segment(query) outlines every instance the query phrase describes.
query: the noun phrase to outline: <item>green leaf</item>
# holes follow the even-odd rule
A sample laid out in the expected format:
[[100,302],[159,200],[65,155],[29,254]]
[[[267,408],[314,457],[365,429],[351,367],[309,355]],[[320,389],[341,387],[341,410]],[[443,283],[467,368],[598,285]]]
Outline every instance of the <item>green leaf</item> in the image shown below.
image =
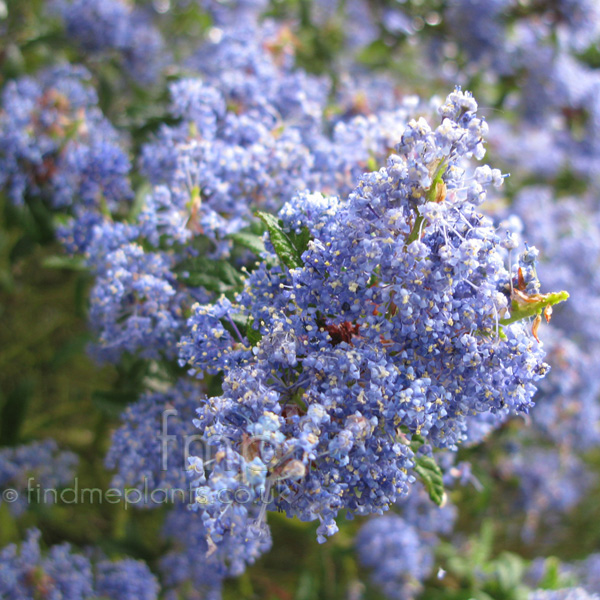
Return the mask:
[[357,58],[359,62],[371,67],[381,66],[386,64],[389,60],[390,54],[390,47],[382,40],[378,39],[362,49],[358,54]]
[[54,255],[45,258],[42,262],[42,267],[53,269],[62,269],[76,271],[86,271],[87,269],[84,260],[80,257],[74,257]]
[[7,45],[3,51],[3,59],[0,65],[2,68],[1,73],[6,80],[9,79],[15,78],[21,75],[25,72],[26,65],[24,57],[21,51],[17,45],[12,43]]
[[[426,203],[437,201],[438,195],[444,187],[443,180],[443,176],[447,169],[447,164],[445,160],[442,160],[438,165],[432,177],[432,182],[426,193]],[[406,241],[406,246],[417,240],[424,224],[425,219],[419,212],[416,216],[413,226]]]
[[21,44],[21,50],[24,51],[28,50],[37,45],[44,45],[53,48],[62,48],[67,42],[67,40],[62,32],[58,29],[54,29],[35,34],[37,35],[28,39],[25,42]]
[[189,276],[180,278],[187,285],[190,287],[202,287],[209,291],[211,291],[220,294],[224,293],[230,290],[230,286],[229,286],[223,282],[216,276],[204,273],[191,273]]
[[309,600],[316,597],[318,584],[313,573],[309,570],[305,570],[300,575],[295,594],[295,600]]
[[528,317],[539,315],[544,308],[554,305],[567,300],[569,296],[568,292],[564,291],[556,292],[545,294],[538,294],[528,295],[522,292],[514,291],[511,308],[511,317],[499,320],[502,325],[508,325]]
[[220,275],[224,281],[234,287],[238,288],[243,285],[244,278],[229,262],[225,261],[219,261],[216,263],[217,271],[218,275]]
[[240,290],[243,285],[244,277],[228,262],[224,260],[214,261],[209,260],[204,257],[200,257],[184,261],[178,265],[176,271],[180,280],[191,287],[204,287],[206,290],[221,294]]
[[128,390],[120,391],[116,390],[106,391],[99,390],[92,393],[92,402],[95,407],[105,414],[111,417],[119,417],[124,411],[128,404],[135,402],[139,395],[133,390]]
[[94,337],[87,332],[83,333],[77,334],[68,339],[58,347],[52,359],[49,364],[53,370],[62,368],[70,362],[84,355],[86,351],[85,348]]
[[421,480],[427,491],[431,500],[439,506],[443,505],[445,501],[445,494],[443,482],[443,475],[441,470],[433,458],[428,456],[421,456],[416,458],[415,472],[420,476]]
[[522,558],[513,553],[507,552],[502,552],[495,562],[496,575],[501,589],[508,592],[519,585],[524,575],[525,566]]
[[3,547],[12,542],[17,542],[19,539],[19,532],[16,520],[10,511],[10,502],[0,502],[0,545]]
[[472,563],[482,567],[489,561],[492,554],[495,532],[494,522],[490,519],[486,519],[482,524],[479,534],[474,541],[471,554]]
[[414,453],[415,452],[425,443],[424,439],[421,435],[417,434],[412,434],[411,439],[410,446]]
[[266,249],[263,240],[261,236],[246,232],[239,232],[229,236],[229,238],[239,245],[249,250],[259,257],[266,252]]
[[553,590],[560,589],[561,585],[560,568],[560,562],[554,557],[548,557],[545,562],[545,571],[544,576],[540,583],[540,587],[544,589],[551,589]]
[[374,172],[374,171],[378,171],[379,167],[377,161],[375,157],[371,155],[368,159],[367,162],[367,166],[368,170]]
[[133,222],[140,214],[144,208],[146,202],[146,198],[150,195],[152,191],[152,187],[149,183],[144,181],[139,186],[136,190],[134,202],[132,203],[131,208],[129,212],[128,219]]
[[577,581],[573,574],[563,573],[561,569],[561,563],[559,559],[553,556],[552,556],[545,559],[545,570],[544,575],[538,587],[544,589],[558,590],[563,588],[576,587]]
[[302,255],[307,249],[309,243],[311,239],[311,235],[310,231],[307,227],[303,227],[298,235],[294,232],[289,233],[288,236],[296,250],[297,253],[301,260]]
[[263,222],[268,230],[271,242],[279,258],[281,263],[290,269],[302,267],[303,263],[297,250],[289,236],[285,232],[276,216],[268,213],[260,212],[255,213]]
[[29,379],[21,379],[12,392],[3,398],[0,395],[0,445],[15,445],[19,442],[21,429],[27,414],[27,409],[33,395],[34,389],[34,382]]
[[255,346],[259,343],[262,338],[261,332],[253,327],[254,323],[254,318],[250,317],[247,322],[246,329],[246,336],[249,342],[251,347]]
[[31,254],[34,250],[36,246],[35,243],[35,238],[27,234],[23,234],[14,244],[9,253],[9,260],[13,264]]

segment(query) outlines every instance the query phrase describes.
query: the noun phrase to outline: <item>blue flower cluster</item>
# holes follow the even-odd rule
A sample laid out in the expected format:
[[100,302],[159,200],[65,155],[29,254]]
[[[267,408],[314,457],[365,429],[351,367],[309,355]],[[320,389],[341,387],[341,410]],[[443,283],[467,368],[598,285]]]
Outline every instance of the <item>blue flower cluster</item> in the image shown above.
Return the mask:
[[68,37],[75,41],[88,56],[95,56],[104,60],[113,52],[119,59],[122,66],[131,77],[140,84],[145,85],[155,82],[166,63],[166,48],[160,32],[151,22],[146,14],[141,9],[134,9],[124,0],[57,0],[53,4],[53,8],[60,14]]
[[[115,472],[112,483],[143,509],[168,504],[162,536],[167,551],[158,562],[167,598],[220,598],[224,578],[239,575],[273,545],[266,515],[272,510],[318,524],[319,543],[336,533],[339,514],[371,516],[355,540],[360,560],[389,598],[413,599],[433,569],[435,547],[451,531],[457,514],[452,504],[433,506],[430,476],[479,484],[467,463],[454,464],[457,449],[479,443],[512,416],[530,414],[533,427],[512,446],[519,451],[496,464],[501,479],[518,478],[527,536],[544,517],[573,508],[592,481],[578,453],[599,445],[600,335],[589,321],[599,308],[600,220],[598,206],[600,78],[584,52],[600,32],[600,12],[592,0],[539,2],[452,0],[423,18],[410,16],[418,2],[383,7],[363,0],[303,3],[302,23],[277,23],[260,15],[288,10],[261,0],[197,0],[208,16],[200,45],[183,64],[164,69],[171,57],[155,24],[172,3],[132,4],[124,0],[54,0],[63,28],[87,67],[55,67],[7,83],[2,90],[0,121],[0,188],[17,205],[39,200],[71,217],[57,232],[68,253],[81,256],[94,277],[88,317],[97,339],[92,352],[98,360],[118,363],[126,353],[149,362],[153,374],[168,360],[171,386],[149,376],[143,383],[152,390],[125,409],[104,463]],[[0,597],[152,599],[158,596],[158,582],[143,563],[133,560],[92,562],[63,545],[41,553],[38,532],[31,532],[19,551],[12,545],[0,552]],[[488,125],[471,94],[456,89],[438,109],[438,126],[430,125],[437,102],[404,95],[389,73],[370,74],[347,59],[408,38],[411,68],[445,80],[484,84],[483,103],[510,111],[492,126],[491,149],[522,191],[507,190],[508,209],[492,207],[490,190],[503,185],[502,170],[471,164],[484,158]],[[170,73],[168,117],[145,139],[135,130],[132,145],[103,116],[92,84],[116,67],[134,81],[133,94],[160,93],[161,74]],[[23,489],[30,474],[46,488],[66,483],[74,472],[75,458],[48,442],[0,450],[0,488]],[[310,21],[339,34],[346,51],[335,61],[335,76],[309,74],[296,66],[297,26],[305,33]],[[596,563],[590,559],[577,578],[584,588],[534,592],[530,600],[589,599]],[[577,175],[587,191],[563,196],[551,189],[563,175]],[[567,293],[542,293],[540,279],[548,290],[573,289],[573,302],[556,310],[554,330],[539,325]],[[533,173],[549,186],[520,186]],[[135,120],[135,106],[126,106],[121,126]],[[176,359],[195,379],[176,375]],[[442,72],[426,67],[443,54]],[[424,46],[416,45],[416,34],[425,27]],[[545,356],[558,368],[548,378]],[[131,166],[127,151],[140,150]]]
[[[223,581],[226,577],[240,576],[248,565],[252,563],[271,548],[272,541],[268,534],[258,535],[240,521],[237,524],[244,529],[236,531],[236,520],[229,520],[233,525],[230,531],[215,544],[204,527],[201,515],[184,507],[178,507],[168,514],[162,535],[172,544],[172,549],[163,556],[160,565],[165,587],[172,598],[188,597],[193,598],[199,597],[208,600],[220,600]],[[191,585],[193,592],[185,591]]]
[[99,597],[106,597],[112,600],[157,600],[159,589],[157,580],[144,563],[130,559],[115,562],[101,561],[95,567],[84,555],[73,553],[69,544],[53,545],[47,553],[43,553],[39,543],[41,535],[38,530],[30,530],[20,548],[13,544],[7,546],[0,551],[0,596],[6,600],[27,600],[31,598],[43,598],[49,600],[92,600]]
[[204,10],[210,14],[214,22],[217,27],[225,28],[238,25],[242,22],[248,26],[256,25],[261,14],[267,9],[269,4],[267,0],[197,0]]
[[562,457],[559,451],[552,449],[517,447],[518,451],[504,460],[501,468],[505,477],[516,476],[519,483],[520,493],[518,501],[519,508],[524,512],[526,519],[522,534],[524,539],[532,539],[542,517],[546,526],[561,514],[574,507],[590,486],[592,479],[581,460],[573,453],[565,453]]
[[[255,209],[276,211],[299,190],[308,188],[328,190],[340,195],[349,193],[363,171],[383,163],[411,116],[430,109],[409,97],[394,110],[331,117],[326,111],[329,86],[327,81],[294,69],[284,30],[270,23],[259,29],[237,28],[205,43],[191,62],[203,77],[185,78],[171,85],[171,111],[180,123],[162,126],[156,137],[141,148],[140,170],[154,186],[134,224],[87,214],[77,219],[61,234],[68,249],[84,254],[97,279],[91,295],[90,321],[99,338],[95,353],[100,360],[117,361],[124,351],[152,358],[176,356],[175,344],[183,333],[187,314],[194,302],[206,302],[214,291],[213,281],[186,279],[187,268],[181,267],[193,260],[205,270],[222,268],[214,261],[231,256],[233,242],[230,236],[250,226]],[[341,108],[354,102],[353,91],[342,92],[339,99]]]
[[[549,63],[542,56],[551,57],[551,47],[557,44],[562,48],[581,52],[594,43],[600,33],[600,8],[591,0],[559,0],[555,2],[533,2],[524,10],[517,0],[494,0],[490,2],[479,2],[475,0],[456,0],[446,5],[443,20],[447,27],[448,37],[461,46],[468,56],[470,69],[485,66],[495,75],[513,75],[520,71],[527,83],[533,83],[529,78],[535,78],[543,84],[544,80],[540,73],[534,74],[534,65],[543,66]],[[527,51],[533,52],[527,57]]]
[[109,223],[94,227],[92,231],[93,238],[87,249],[88,264],[95,270],[96,284],[90,293],[90,322],[99,335],[93,354],[100,360],[116,360],[126,351],[137,353],[146,358],[173,357],[182,325],[185,308],[191,301],[204,299],[208,297],[203,290],[188,290],[178,281],[173,269],[176,259],[168,253],[146,251],[135,237],[136,227],[114,225]]
[[[378,39],[380,35],[380,27],[377,21],[375,11],[367,0],[348,0],[344,2],[337,0],[315,0],[311,5],[311,15],[312,21],[322,27],[326,26],[336,30],[342,36],[347,52],[356,52]],[[390,10],[386,12],[384,22],[387,22],[387,17],[396,11]]]
[[[394,108],[372,114],[360,114],[349,118],[329,117],[325,112],[330,85],[327,79],[311,76],[293,67],[293,49],[288,42],[285,29],[267,23],[262,29],[238,28],[224,31],[216,40],[205,43],[189,62],[202,77],[182,80],[171,86],[172,114],[182,120],[180,125],[162,128],[156,140],[142,148],[142,170],[154,184],[168,187],[168,193],[160,187],[158,201],[150,201],[149,212],[157,213],[154,218],[172,225],[188,224],[189,235],[201,232],[214,239],[236,231],[248,224],[253,209],[276,210],[299,189],[321,189],[344,195],[350,191],[369,162],[376,165],[385,160],[408,119],[419,107],[413,102],[397,102]],[[351,93],[340,96],[341,111],[353,100]],[[176,235],[172,229],[166,229],[167,236]],[[170,204],[172,215],[166,213]]]
[[106,120],[97,106],[98,101],[95,90],[90,84],[91,75],[83,67],[61,66],[41,71],[35,78],[25,77],[8,83],[2,92],[0,115],[0,188],[6,189],[9,199],[16,204],[21,204],[29,197],[38,197],[54,208],[73,208],[77,213],[93,208],[97,213],[103,208],[116,211],[122,201],[132,198],[128,177],[130,166],[128,157],[121,147],[122,141],[113,126]]
[[553,327],[540,332],[547,350],[549,362],[556,367],[540,384],[535,407],[532,411],[530,427],[522,431],[515,453],[500,467],[506,477],[518,476],[522,493],[521,504],[526,514],[524,534],[532,540],[540,524],[558,520],[560,513],[571,511],[589,489],[593,478],[583,458],[584,453],[600,445],[600,374],[596,366],[600,357],[600,348],[597,331],[590,325],[590,316],[597,310],[599,291],[597,265],[600,258],[598,205],[592,184],[581,196],[557,195],[549,185],[525,186],[516,196],[510,208],[519,218],[511,217],[500,224],[500,228],[510,230],[517,241],[523,239],[539,246],[541,259],[536,265],[537,275],[551,287],[559,281],[571,291],[570,303],[558,307],[553,318]]
[[[490,93],[489,103],[512,112],[509,119],[498,113],[491,128],[490,147],[498,162],[511,170],[514,188],[505,211],[514,216],[500,223],[501,230],[509,229],[519,242],[524,240],[540,249],[541,260],[536,265],[537,274],[550,288],[558,282],[570,290],[572,301],[554,311],[554,327],[541,332],[549,362],[557,368],[541,383],[529,428],[522,430],[515,455],[504,463],[505,474],[518,475],[525,499],[527,534],[532,540],[537,524],[573,508],[590,484],[591,476],[581,455],[600,443],[600,378],[596,366],[600,356],[596,328],[588,326],[598,304],[598,195],[599,151],[597,130],[599,121],[599,74],[596,63],[588,59],[600,32],[600,13],[596,4],[589,1],[531,2],[525,10],[520,3],[509,1],[482,3],[465,0],[451,3],[445,10],[447,44],[460,48],[469,59],[465,78],[484,73],[487,81],[499,81],[505,95],[499,98]],[[532,455],[548,458],[544,467],[530,459]]]
[[591,594],[582,588],[564,588],[566,589],[554,590],[537,590],[533,592],[528,596],[528,600],[597,600],[599,596],[596,594]]
[[[536,285],[522,281],[507,269],[507,252],[491,221],[475,208],[485,200],[487,185],[503,183],[500,172],[483,165],[468,175],[463,166],[468,157],[482,158],[487,124],[476,116],[477,104],[470,94],[456,90],[439,109],[441,124],[432,130],[424,119],[410,121],[386,167],[364,175],[346,201],[313,193],[299,194],[279,212],[283,229],[271,229],[269,247],[276,252],[249,274],[235,304],[224,298],[211,305],[196,306],[189,322],[190,332],[181,342],[181,360],[195,372],[224,373],[223,395],[205,399],[195,422],[207,444],[216,448],[215,463],[196,474],[196,508],[200,510],[210,539],[217,545],[223,536],[249,527],[265,528],[265,510],[279,509],[302,520],[319,520],[319,542],[336,532],[336,514],[344,508],[350,514],[380,514],[409,491],[416,459],[409,441],[421,435],[430,454],[432,447],[453,448],[466,440],[469,416],[529,411],[536,383],[546,372],[542,347],[522,318],[540,312],[550,295],[540,295]],[[225,489],[232,495],[225,507],[220,496]],[[244,334],[234,323],[246,322]],[[295,243],[296,255],[285,254]],[[530,251],[522,255],[525,269]],[[282,249],[282,236],[291,244]]]
[[356,539],[356,543],[359,559],[364,566],[372,570],[372,579],[390,599],[405,600],[415,597],[422,589],[422,582],[431,574],[434,564],[434,551],[439,541],[439,535],[447,535],[452,531],[456,516],[456,508],[450,504],[439,507],[432,503],[422,486],[414,486],[408,496],[395,505],[401,514],[373,518],[361,527]]
[[[107,467],[118,470],[110,485],[121,490],[136,508],[169,508],[164,527],[163,536],[173,547],[161,560],[164,587],[175,599],[191,583],[202,598],[219,598],[223,579],[240,574],[272,545],[269,535],[253,535],[251,531],[236,531],[222,537],[217,547],[207,535],[202,515],[187,508],[196,496],[191,484],[190,474],[196,476],[215,461],[214,452],[199,435],[193,422],[201,391],[193,381],[180,380],[169,392],[148,394],[129,407],[122,416],[123,425],[113,434],[112,444],[105,460]],[[204,557],[200,564],[197,557]]]
[[[28,444],[0,449],[0,490],[4,491],[8,489],[15,490],[17,494],[16,500],[8,505],[12,514],[18,516],[27,509],[29,500],[26,492],[29,488],[35,490],[38,485],[44,489],[56,489],[67,484],[73,479],[78,462],[77,455],[69,451],[59,449],[55,441],[51,439],[33,442]],[[0,505],[3,499],[0,495]]]
[[[506,196],[492,208],[499,214],[499,232],[509,229],[514,238],[515,248],[507,239],[506,246],[515,265],[514,249],[524,241],[540,249],[540,260],[530,255],[540,279],[551,289],[557,284],[570,290],[572,301],[554,310],[554,327],[540,330],[549,362],[556,368],[541,382],[529,426],[520,432],[515,456],[522,489],[526,490],[528,535],[533,536],[534,525],[562,510],[572,509],[588,487],[591,478],[581,454],[597,447],[600,440],[600,381],[597,366],[600,355],[596,328],[589,326],[598,306],[598,174],[600,170],[598,138],[600,84],[598,65],[593,58],[600,33],[600,12],[596,3],[585,0],[522,3],[511,0],[484,1],[458,0],[440,6],[441,27],[426,30],[429,38],[421,52],[421,61],[437,76],[440,72],[430,61],[432,55],[445,63],[441,73],[450,81],[468,82],[478,88],[481,100],[488,107],[491,133],[489,147],[496,163],[512,173]],[[554,471],[522,457],[537,454],[548,457]],[[524,261],[519,264],[525,285],[531,267]],[[476,419],[472,431],[480,436],[482,420]],[[506,476],[516,470],[502,466]],[[569,485],[563,491],[560,481]]]
[[[111,447],[104,460],[108,469],[116,469],[117,473],[112,481],[112,486],[121,490],[136,489],[141,492],[146,491],[163,490],[166,494],[171,490],[185,490],[189,488],[187,455],[203,453],[203,449],[192,421],[198,404],[198,390],[189,382],[182,380],[172,389],[165,393],[158,392],[146,394],[134,404],[130,405],[121,417],[122,426],[113,433]],[[183,503],[190,503],[189,494],[178,494],[172,499]],[[155,508],[160,505],[149,503],[147,508]]]
[[372,579],[381,589],[385,596],[393,600],[402,600],[414,598],[421,589],[421,582],[432,572],[433,558],[430,546],[423,540],[418,531],[411,523],[399,515],[378,517],[369,521],[361,530],[357,539],[359,560],[366,567],[372,569]]

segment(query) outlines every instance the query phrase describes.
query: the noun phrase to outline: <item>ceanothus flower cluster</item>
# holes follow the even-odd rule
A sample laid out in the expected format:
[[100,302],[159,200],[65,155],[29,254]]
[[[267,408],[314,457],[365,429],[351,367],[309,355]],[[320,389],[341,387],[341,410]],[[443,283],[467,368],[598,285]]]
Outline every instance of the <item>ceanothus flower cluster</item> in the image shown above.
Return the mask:
[[512,455],[507,456],[500,465],[504,477],[516,477],[519,482],[518,506],[525,514],[525,525],[521,533],[525,540],[531,539],[543,520],[545,528],[562,514],[573,508],[581,499],[590,486],[593,478],[583,462],[576,454],[536,446],[528,447],[524,444],[515,446]]
[[182,328],[184,310],[188,303],[208,298],[203,289],[184,288],[174,272],[177,257],[167,252],[153,251],[144,248],[138,236],[139,226],[116,223],[103,223],[92,228],[92,241],[88,241],[85,254],[88,265],[92,267],[96,276],[96,284],[90,292],[90,319],[92,327],[98,334],[98,340],[93,349],[94,355],[100,360],[117,361],[124,351],[136,353],[145,358],[173,357]]
[[396,109],[339,118],[326,115],[330,82],[325,78],[317,78],[295,68],[286,30],[269,24],[258,30],[243,27],[225,30],[217,41],[205,42],[190,63],[202,76],[181,80],[171,85],[171,114],[182,121],[176,126],[162,126],[155,140],[142,147],[141,170],[156,187],[140,218],[145,225],[174,240],[187,241],[201,233],[217,244],[219,253],[226,253],[231,245],[223,239],[248,225],[255,209],[275,211],[299,189],[324,189],[343,195],[349,193],[368,164],[384,162],[406,121],[420,109],[412,97],[397,103]]
[[263,554],[270,550],[272,543],[270,535],[254,535],[247,522],[240,530],[232,527],[229,533],[215,545],[207,534],[201,515],[182,506],[178,506],[167,515],[162,535],[172,543],[172,549],[163,556],[160,565],[165,587],[169,589],[169,598],[196,597],[191,594],[187,596],[185,592],[191,582],[195,594],[208,600],[220,600],[223,581],[226,577],[240,576],[248,564],[252,564]]
[[[10,498],[9,510],[13,515],[18,516],[28,508],[28,499],[24,493],[27,489],[39,486],[44,489],[56,489],[70,482],[74,476],[78,461],[78,456],[69,451],[59,450],[57,443],[52,438],[19,446],[2,448],[0,452],[0,490],[13,489],[18,493],[17,500],[13,502],[14,498]],[[0,504],[2,504],[2,497],[0,497]]]
[[356,541],[359,559],[364,566],[373,570],[371,578],[375,584],[379,586],[387,598],[394,600],[403,600],[414,598],[422,588],[421,582],[431,573],[433,566],[433,556],[430,546],[421,538],[419,530],[399,515],[386,515],[369,521],[360,531]]
[[402,514],[393,514],[372,518],[360,529],[355,542],[360,562],[366,567],[372,569],[371,579],[391,599],[405,600],[413,598],[422,590],[422,582],[432,573],[434,562],[434,551],[439,542],[439,535],[449,534],[452,530],[456,516],[456,508],[450,503],[440,508],[431,502],[423,486],[415,485],[407,497],[403,498],[396,507]]
[[[127,408],[121,417],[122,425],[113,433],[111,447],[105,458],[107,468],[118,470],[110,485],[124,491],[134,489],[140,492],[162,490],[168,502],[178,501],[185,504],[189,503],[189,494],[179,493],[189,488],[186,454],[200,453],[197,432],[192,422],[198,402],[198,388],[191,382],[180,380],[174,387],[166,392],[148,393]],[[148,498],[148,504],[139,502],[137,507],[157,508],[161,506]],[[170,490],[178,490],[172,497],[168,497]]]
[[74,552],[68,543],[53,546],[45,553],[40,546],[40,531],[33,529],[28,531],[26,539],[19,548],[13,543],[0,550],[0,596],[6,600],[26,600],[32,598],[43,598],[49,600],[92,600],[103,596],[112,600],[157,600],[159,591],[158,581],[144,562],[130,559],[112,562],[104,559],[95,565],[85,556]]
[[[410,441],[421,435],[430,453],[433,447],[455,449],[466,437],[468,417],[506,412],[528,412],[536,383],[546,372],[541,344],[536,340],[537,317],[544,307],[567,295],[536,294],[508,270],[506,250],[491,221],[478,211],[490,183],[501,184],[501,172],[482,165],[469,174],[463,169],[468,158],[482,159],[486,122],[476,116],[477,104],[470,94],[455,90],[440,109],[441,123],[435,130],[423,119],[410,121],[386,167],[364,174],[346,201],[316,193],[299,194],[280,211],[281,226],[271,221],[265,260],[247,276],[244,288],[234,304],[224,297],[212,305],[196,306],[189,322],[190,332],[181,342],[180,358],[196,372],[224,372],[223,395],[206,398],[195,422],[206,443],[216,448],[212,465],[195,465],[196,503],[212,543],[250,526],[265,529],[265,510],[282,510],[303,520],[319,520],[318,538],[321,542],[337,530],[335,519],[341,509],[351,515],[380,514],[410,490],[416,458]],[[222,501],[223,489],[229,494],[226,510]],[[532,332],[526,319],[536,315]]]
[[112,51],[118,57],[124,70],[139,84],[148,85],[156,80],[165,64],[166,48],[160,32],[140,9],[134,9],[126,2],[122,0],[55,0],[53,8],[60,14],[68,37],[76,42],[88,56],[95,56],[106,60]]
[[[283,30],[265,26],[264,30],[237,29],[203,45],[195,62],[203,77],[190,77],[171,84],[171,113],[180,122],[164,126],[141,150],[140,169],[153,186],[139,213],[127,223],[98,214],[85,213],[60,232],[67,249],[84,255],[97,280],[91,294],[90,321],[99,338],[94,353],[101,360],[115,361],[126,352],[149,358],[176,357],[176,343],[183,333],[189,309],[196,302],[206,302],[216,290],[211,274],[224,265],[216,262],[230,257],[235,244],[230,237],[251,225],[255,209],[275,211],[298,190],[309,188],[330,190],[340,194],[348,194],[363,171],[384,162],[395,139],[400,139],[407,119],[424,108],[413,98],[406,98],[395,111],[331,117],[326,114],[328,83],[294,68]],[[194,269],[181,266],[193,260]],[[224,278],[220,270],[215,277]]]
[[128,178],[130,167],[129,160],[116,131],[99,109],[96,92],[89,84],[92,75],[82,67],[66,65],[47,69],[37,74],[35,78],[27,76],[8,83],[2,93],[0,115],[0,188],[5,189],[10,200],[16,204],[21,204],[29,197],[41,198],[52,208],[101,211],[117,209],[121,203],[133,197]]
[[[194,493],[188,473],[197,473],[215,460],[214,449],[201,441],[193,420],[202,390],[196,381],[180,379],[174,387],[165,392],[148,393],[125,411],[121,418],[122,424],[113,434],[111,447],[105,459],[106,467],[117,470],[110,486],[123,490],[124,499],[134,507],[152,509],[169,507],[163,530],[163,537],[172,544],[172,549],[163,556],[160,566],[165,587],[174,595],[192,582],[195,590],[208,598],[219,598],[223,579],[241,574],[245,568],[272,547],[269,535],[253,535],[244,521],[244,529],[231,531],[219,541],[218,547],[208,541],[202,515],[187,508],[194,499]],[[189,464],[186,459],[190,455],[196,455]]]

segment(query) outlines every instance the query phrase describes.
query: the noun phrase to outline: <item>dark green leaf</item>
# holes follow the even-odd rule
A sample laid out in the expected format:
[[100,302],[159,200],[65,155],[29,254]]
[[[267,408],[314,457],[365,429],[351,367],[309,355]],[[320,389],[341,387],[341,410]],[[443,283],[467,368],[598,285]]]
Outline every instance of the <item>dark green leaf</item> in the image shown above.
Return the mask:
[[15,542],[19,540],[19,532],[18,530],[17,521],[11,512],[11,507],[9,502],[0,502],[0,545],[4,546],[11,542]]
[[433,458],[428,456],[421,456],[416,458],[415,472],[420,476],[421,480],[427,491],[432,501],[441,506],[445,499],[445,495],[443,481],[443,475],[441,470]]
[[85,354],[85,348],[92,338],[90,334],[86,332],[74,336],[58,347],[50,363],[52,369],[60,369],[70,362]]
[[18,443],[21,429],[27,413],[27,409],[34,391],[34,385],[32,380],[21,380],[13,391],[5,397],[0,408],[0,445],[14,445]]
[[220,294],[225,292],[230,288],[216,276],[203,273],[192,273],[182,279],[189,287],[202,287],[209,291],[211,291]]
[[199,257],[185,261],[178,266],[176,270],[179,274],[179,278],[189,286],[194,287],[203,287],[209,291],[221,294],[229,292],[234,292],[240,289],[243,285],[244,277],[228,262],[223,260],[219,261],[212,261],[203,257]]
[[25,70],[25,61],[22,53],[18,46],[14,44],[8,44],[8,46],[4,49],[2,62],[0,63],[2,76],[7,79],[16,78],[23,74]]
[[11,263],[15,263],[31,254],[35,248],[35,242],[33,238],[29,235],[25,234],[18,239],[12,247],[9,253],[9,258]]
[[44,45],[53,48],[62,48],[67,41],[63,33],[58,28],[40,33],[24,42],[21,46],[21,50],[25,51],[37,45]]
[[258,256],[261,256],[266,251],[262,236],[257,235],[245,232],[239,232],[230,236],[229,236],[235,243],[249,250]]
[[220,275],[225,282],[237,288],[243,285],[244,278],[229,262],[225,261],[217,261],[216,266],[218,275]]
[[307,250],[311,235],[310,231],[307,227],[303,227],[298,235],[294,232],[292,232],[288,235],[291,241],[294,246],[299,257]]
[[411,439],[410,446],[414,453],[415,452],[416,452],[425,442],[424,438],[420,435],[416,434],[412,434]]
[[111,417],[117,417],[121,415],[128,404],[136,401],[138,395],[132,391],[95,391],[92,395],[92,402],[97,409]]
[[263,222],[268,230],[271,242],[282,264],[291,269],[302,267],[303,263],[292,241],[284,231],[277,217],[271,214],[262,212],[255,213]]

